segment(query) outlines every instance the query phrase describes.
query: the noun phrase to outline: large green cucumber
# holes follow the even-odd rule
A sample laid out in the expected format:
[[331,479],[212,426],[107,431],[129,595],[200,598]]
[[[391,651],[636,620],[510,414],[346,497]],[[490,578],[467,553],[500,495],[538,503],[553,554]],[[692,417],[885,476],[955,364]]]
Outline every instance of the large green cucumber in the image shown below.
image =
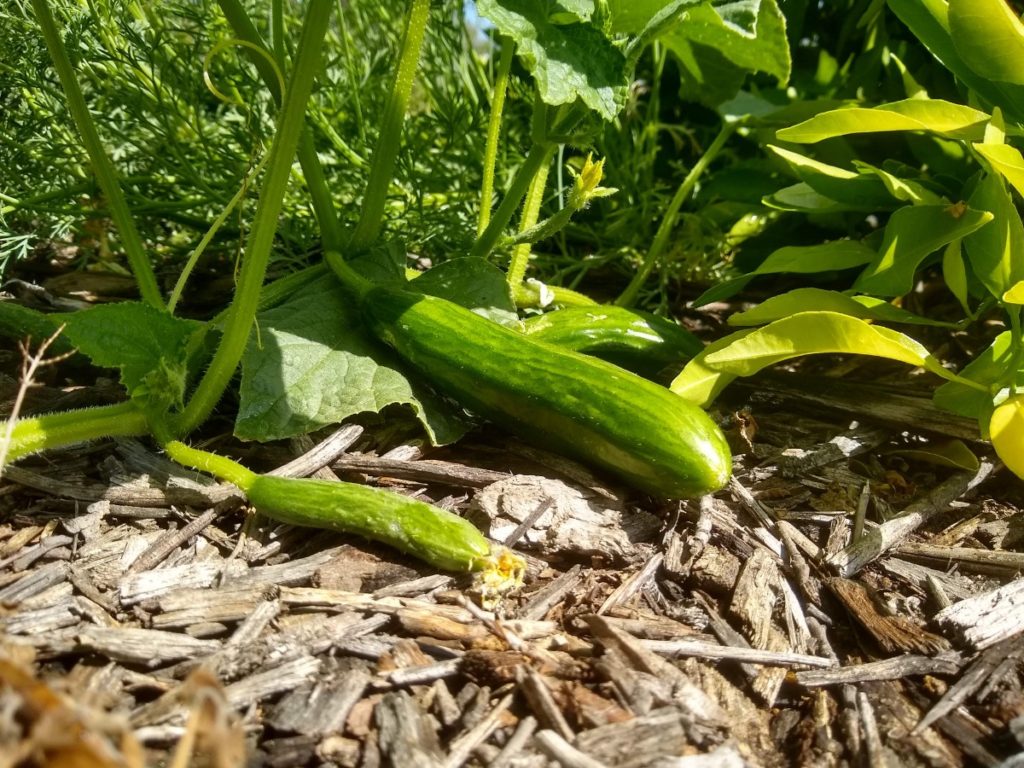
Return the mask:
[[682,363],[703,351],[703,345],[697,337],[671,320],[648,313],[611,305],[593,305],[568,307],[529,318],[524,323],[524,331],[535,339],[606,360],[650,378],[669,365]]
[[475,413],[536,444],[604,468],[654,496],[673,498],[691,497],[719,489],[727,482],[731,467],[731,455],[721,431],[702,410],[664,388],[612,364],[536,340],[491,321],[446,300],[391,287],[362,285],[359,293],[364,315],[371,330],[425,377],[439,391]]

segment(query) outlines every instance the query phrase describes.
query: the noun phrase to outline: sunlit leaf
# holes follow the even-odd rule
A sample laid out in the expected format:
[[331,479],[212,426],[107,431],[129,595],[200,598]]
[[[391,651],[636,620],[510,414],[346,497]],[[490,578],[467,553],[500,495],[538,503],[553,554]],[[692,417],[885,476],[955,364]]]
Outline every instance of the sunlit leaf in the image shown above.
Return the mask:
[[948,0],[948,23],[954,46],[965,63],[978,75],[991,80],[1016,84],[1024,84],[1024,26],[1004,0]]
[[992,295],[998,298],[1016,282],[1024,278],[1024,227],[1013,201],[1001,178],[995,174],[987,174],[980,180],[968,201],[972,208],[990,211],[994,217],[993,221],[967,237],[963,241],[967,258],[973,272]]
[[904,207],[893,213],[886,227],[883,242],[876,257],[860,276],[854,286],[856,290],[878,296],[899,296],[907,293],[912,289],[916,271],[928,256],[951,241],[965,236],[992,220],[992,213],[959,205],[946,206],[921,205]]
[[851,240],[839,240],[811,246],[789,246],[778,249],[768,256],[762,264],[749,274],[718,284],[707,291],[694,301],[694,307],[725,299],[737,293],[753,278],[761,275],[785,273],[809,274],[842,270],[864,265],[871,261],[875,255],[873,250],[859,241]]
[[962,239],[956,239],[949,244],[944,251],[942,262],[942,271],[945,284],[955,296],[966,313],[970,313],[968,301],[968,281],[966,268],[962,254]]
[[669,386],[671,390],[685,399],[701,407],[707,407],[717,396],[737,376],[707,367],[704,362],[707,355],[722,349],[752,333],[754,329],[745,329],[729,335],[710,344],[699,354],[690,360]]
[[1024,304],[1024,280],[1023,280],[1016,283],[1002,295],[1002,301],[1006,302],[1006,303],[1019,305]]
[[1020,194],[1024,195],[1024,156],[1014,147],[1004,144],[973,143],[972,147],[988,161]]
[[1014,395],[994,409],[989,424],[990,438],[998,456],[1009,469],[1020,478],[1024,479],[1024,395]]
[[[1008,367],[1013,360],[1012,334],[1008,330],[998,335],[995,340],[958,374],[960,378],[975,382],[987,388],[1006,376]],[[933,393],[933,401],[936,406],[956,414],[970,418],[980,418],[990,411],[992,406],[992,397],[990,392],[969,387],[960,382],[950,381],[941,386]],[[1024,370],[1017,374],[1016,381],[1017,385],[1024,384]]]
[[935,205],[943,204],[945,202],[942,197],[916,181],[901,178],[885,170],[860,161],[855,161],[854,165],[863,173],[874,174],[884,185],[891,196],[898,200],[916,205],[928,204]]
[[894,207],[893,197],[882,180],[873,174],[861,174],[824,163],[783,148],[769,145],[767,149],[785,162],[800,180],[822,195],[838,202],[872,211],[887,207]]
[[777,139],[801,143],[814,143],[830,138],[852,134],[895,131],[924,131],[952,138],[980,141],[984,135],[984,127],[990,117],[987,113],[948,101],[932,99],[909,99],[869,108],[853,107],[824,112],[801,123],[777,132]]
[[827,311],[840,313],[867,320],[918,325],[944,326],[948,327],[954,324],[929,319],[894,306],[883,300],[868,296],[850,296],[842,293],[811,287],[796,289],[767,299],[758,306],[746,311],[733,314],[727,319],[730,325],[743,327],[765,324],[800,312],[813,311]]

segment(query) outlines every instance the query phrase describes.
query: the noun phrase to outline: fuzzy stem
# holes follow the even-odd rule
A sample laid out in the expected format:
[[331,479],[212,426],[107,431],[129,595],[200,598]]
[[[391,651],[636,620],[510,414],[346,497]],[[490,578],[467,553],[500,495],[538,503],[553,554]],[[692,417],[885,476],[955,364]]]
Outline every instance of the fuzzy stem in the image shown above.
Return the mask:
[[689,197],[703,173],[720,152],[736,128],[736,124],[727,122],[722,127],[712,143],[687,174],[674,195],[662,219],[653,242],[644,259],[642,266],[615,302],[618,306],[629,306],[634,303],[640,290],[658,262],[674,229],[682,205]]
[[498,41],[501,49],[500,57],[493,87],[491,107],[488,124],[483,163],[483,176],[481,188],[481,199],[477,231],[477,237],[482,235],[490,221],[498,145],[503,112],[515,43],[508,36],[501,36]]
[[349,246],[355,251],[363,250],[376,240],[382,228],[387,196],[401,144],[401,133],[413,85],[429,15],[429,0],[412,0],[405,27],[398,63],[380,131],[373,155],[370,173],[364,197],[361,214]]
[[531,183],[541,167],[548,163],[557,146],[550,142],[542,141],[534,144],[513,179],[500,204],[493,214],[486,228],[473,245],[470,256],[485,258],[492,252],[499,241],[505,228],[511,220],[520,202],[527,193]]
[[43,34],[48,51],[63,88],[70,112],[80,135],[101,189],[107,200],[111,217],[116,224],[128,261],[136,280],[143,301],[162,310],[165,306],[153,269],[118,180],[118,175],[105,150],[77,80],[53,16],[46,0],[32,0],[32,5]]
[[[537,223],[543,199],[549,171],[550,160],[556,147],[552,145],[544,163],[539,166],[531,182],[524,201],[520,223],[520,232],[526,232],[532,229]],[[507,282],[513,290],[522,284],[530,258],[531,246],[529,241],[514,246],[512,251],[507,276]]]
[[25,456],[45,450],[104,437],[145,435],[149,432],[146,417],[131,400],[114,405],[94,407],[18,419],[13,429],[7,455],[7,461],[15,461]]
[[222,456],[190,447],[177,440],[168,440],[163,446],[169,457],[181,464],[192,467],[215,476],[220,479],[234,484],[244,491],[250,488],[257,475],[240,464]]
[[175,435],[187,434],[204,421],[213,410],[231,379],[245,349],[257,308],[293,160],[304,124],[304,115],[314,78],[319,68],[321,43],[327,28],[331,5],[330,0],[310,0],[294,66],[271,149],[268,170],[261,192],[252,231],[247,241],[245,255],[234,297],[226,318],[220,344],[205,374],[175,425]]

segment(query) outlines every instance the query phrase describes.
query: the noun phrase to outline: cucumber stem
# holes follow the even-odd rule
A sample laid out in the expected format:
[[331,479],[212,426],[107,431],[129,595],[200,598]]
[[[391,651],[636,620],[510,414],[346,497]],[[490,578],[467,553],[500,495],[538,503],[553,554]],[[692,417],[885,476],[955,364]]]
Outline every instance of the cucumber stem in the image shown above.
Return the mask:
[[615,302],[619,306],[630,306],[635,302],[639,292],[655,267],[667,245],[677,220],[679,212],[683,204],[689,197],[702,174],[718,155],[737,127],[737,123],[725,122],[712,143],[689,171],[674,195],[662,219],[652,244],[645,257],[641,267]]
[[331,6],[330,0],[310,0],[294,65],[271,148],[267,174],[260,195],[253,228],[246,244],[246,250],[234,297],[227,314],[220,343],[206,372],[184,410],[174,422],[174,433],[180,435],[189,433],[205,420],[216,405],[230,381],[245,349],[258,305],[285,192],[290,178],[292,163],[304,125],[304,114],[315,76],[319,69],[321,44],[327,29]]
[[486,258],[494,249],[528,189],[539,168],[548,162],[558,145],[547,141],[533,143],[524,161],[515,175],[499,206],[494,212],[484,232],[478,237],[471,250],[470,255],[479,258]]
[[498,145],[503,112],[515,43],[508,36],[499,36],[498,43],[501,51],[492,92],[492,96],[483,163],[483,175],[481,187],[481,199],[477,231],[477,237],[482,235],[490,221]]
[[169,457],[181,464],[188,466],[213,475],[220,479],[234,484],[244,491],[248,490],[258,475],[240,464],[225,457],[188,446],[178,440],[168,440],[163,446]]
[[398,63],[380,131],[373,155],[370,173],[363,199],[361,215],[349,244],[354,251],[363,250],[375,241],[379,235],[383,224],[386,200],[401,144],[401,134],[419,60],[429,15],[429,0],[412,0],[405,26]]
[[[537,224],[546,186],[551,158],[556,148],[553,144],[549,150],[545,162],[539,166],[531,182],[524,201],[519,227],[520,233],[528,232]],[[531,243],[528,241],[515,245],[512,251],[507,276],[507,282],[514,292],[523,282],[531,253]]]
[[45,450],[104,437],[146,435],[149,431],[146,417],[131,400],[114,405],[100,406],[18,419],[15,423],[7,453],[7,461],[12,462],[31,454]]

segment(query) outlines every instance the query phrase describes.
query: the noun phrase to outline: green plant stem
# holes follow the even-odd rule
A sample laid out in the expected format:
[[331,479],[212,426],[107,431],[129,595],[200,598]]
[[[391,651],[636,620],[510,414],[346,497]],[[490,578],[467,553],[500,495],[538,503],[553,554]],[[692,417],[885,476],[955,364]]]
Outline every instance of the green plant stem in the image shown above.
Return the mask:
[[18,419],[15,424],[6,460],[13,462],[25,456],[41,451],[90,440],[115,436],[138,436],[148,434],[149,428],[145,416],[131,400],[114,405],[100,406]]
[[501,52],[493,86],[491,106],[488,124],[483,163],[483,175],[481,187],[481,198],[477,232],[478,237],[483,234],[490,220],[494,185],[495,171],[502,118],[515,43],[508,36],[500,36],[498,40]]
[[[530,184],[524,201],[520,223],[520,232],[529,232],[537,223],[543,199],[549,171],[550,161],[556,147],[552,146],[546,162],[539,166]],[[514,245],[511,256],[507,274],[507,282],[513,290],[519,287],[523,282],[530,257],[531,247],[530,241]]]
[[661,256],[675,227],[679,212],[683,204],[692,193],[700,177],[718,155],[737,127],[736,123],[726,121],[712,143],[690,170],[678,188],[665,212],[652,244],[645,257],[642,266],[615,302],[618,306],[631,306],[635,301],[640,290],[650,275]]
[[240,464],[225,457],[205,451],[190,447],[177,440],[168,440],[162,444],[168,456],[179,463],[213,475],[220,479],[234,484],[244,491],[248,490],[258,475]]
[[375,241],[379,235],[383,224],[386,200],[401,144],[401,134],[418,64],[429,15],[429,0],[412,0],[405,26],[398,63],[373,156],[360,217],[349,244],[353,251],[363,250]]
[[339,252],[327,251],[324,255],[325,262],[341,283],[345,287],[356,295],[357,300],[361,300],[364,295],[373,287],[373,283],[357,273],[345,262]]
[[174,435],[187,434],[207,418],[224,392],[243,354],[257,309],[292,163],[304,124],[305,109],[319,65],[321,44],[327,28],[331,6],[330,0],[310,0],[294,65],[269,156],[268,171],[261,190],[253,227],[246,245],[245,254],[234,297],[225,320],[221,341],[206,372],[184,410],[174,424]]
[[473,245],[470,255],[479,258],[486,258],[494,249],[530,186],[539,169],[547,164],[557,147],[554,143],[544,141],[533,144],[524,161],[515,175],[499,206],[494,212],[486,228]]
[[[308,125],[303,127],[299,140],[298,158],[321,233],[321,238],[325,249],[339,249],[343,243],[342,227],[333,203],[326,177],[317,155],[311,130]],[[235,35],[240,39],[271,53],[245,9],[239,0],[219,0],[220,7],[231,25]],[[271,62],[264,57],[248,49],[244,49],[278,106],[282,104],[282,95],[278,77]],[[279,65],[283,67],[284,62],[279,60]]]
[[120,185],[117,174],[105,150],[76,78],[71,62],[64,47],[58,28],[46,0],[32,0],[32,5],[43,34],[47,48],[67,99],[68,107],[80,135],[101,189],[107,200],[111,216],[117,226],[128,261],[136,280],[143,301],[163,310],[164,304],[153,269]]

